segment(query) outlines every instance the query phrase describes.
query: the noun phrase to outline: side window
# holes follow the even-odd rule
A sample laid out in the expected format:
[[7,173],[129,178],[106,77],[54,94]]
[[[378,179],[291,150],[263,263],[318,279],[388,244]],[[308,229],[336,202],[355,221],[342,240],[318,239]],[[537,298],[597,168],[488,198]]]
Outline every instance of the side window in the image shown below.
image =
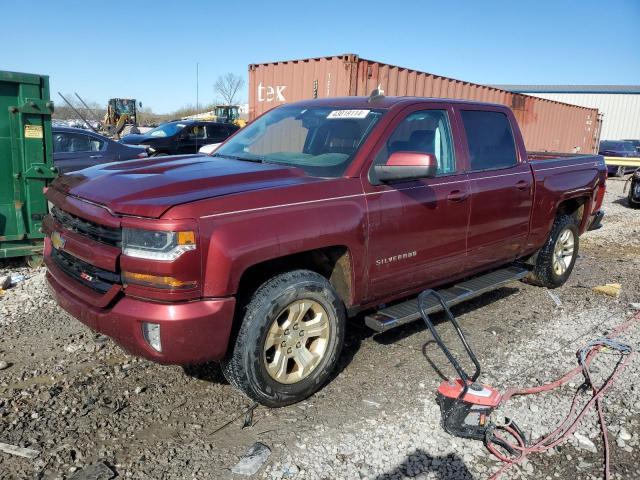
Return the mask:
[[53,135],[53,145],[55,153],[68,153],[91,152],[101,151],[104,145],[103,141],[88,135],[72,133],[59,133]]
[[448,115],[446,110],[424,110],[409,114],[398,126],[390,136],[385,145],[378,154],[375,160],[375,164],[384,165],[392,153],[400,151],[407,151],[429,153],[434,154],[438,162],[438,175],[444,175],[456,173],[456,164]]
[[517,165],[517,157],[514,139],[510,124],[506,115],[500,112],[464,110],[461,113],[469,147],[471,170],[481,170],[507,168]]
[[190,140],[203,139],[205,138],[205,127],[202,125],[195,125],[189,129],[189,131],[187,135]]
[[70,141],[67,134],[61,133],[55,133],[53,136],[53,149],[54,153],[69,153],[69,147]]
[[90,151],[93,152],[97,152],[102,151],[105,144],[105,142],[99,139],[93,137],[89,137],[89,143]]
[[207,125],[206,130],[207,128],[207,139],[211,140],[211,143],[217,143],[222,141],[227,138],[226,131],[223,126],[217,125]]

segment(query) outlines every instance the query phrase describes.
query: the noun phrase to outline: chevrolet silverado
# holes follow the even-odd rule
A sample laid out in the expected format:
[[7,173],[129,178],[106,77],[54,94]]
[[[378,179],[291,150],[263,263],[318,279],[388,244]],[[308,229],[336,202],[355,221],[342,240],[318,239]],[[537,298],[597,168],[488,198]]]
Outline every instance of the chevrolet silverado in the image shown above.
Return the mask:
[[161,363],[186,365],[218,360],[228,381],[255,400],[271,407],[299,402],[319,389],[329,378],[339,359],[349,318],[363,312],[366,324],[378,332],[418,319],[415,296],[425,288],[438,288],[450,306],[520,278],[551,289],[565,283],[577,258],[580,234],[599,225],[607,171],[602,156],[528,153],[513,113],[505,106],[458,100],[380,96],[321,99],[280,106],[266,113],[223,143],[211,156],[178,156],[100,165],[58,178],[47,191],[51,214],[45,219],[47,280],[60,306],[86,325],[113,338],[129,352]]

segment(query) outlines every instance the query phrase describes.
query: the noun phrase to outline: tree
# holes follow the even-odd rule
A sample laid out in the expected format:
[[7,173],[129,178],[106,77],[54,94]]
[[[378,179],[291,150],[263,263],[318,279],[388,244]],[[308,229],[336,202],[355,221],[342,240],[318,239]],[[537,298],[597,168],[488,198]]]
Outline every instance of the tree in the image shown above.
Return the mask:
[[218,77],[214,85],[214,90],[221,98],[224,103],[228,105],[235,105],[237,100],[239,99],[239,91],[243,88],[245,83],[243,77],[230,73],[225,74],[225,75]]

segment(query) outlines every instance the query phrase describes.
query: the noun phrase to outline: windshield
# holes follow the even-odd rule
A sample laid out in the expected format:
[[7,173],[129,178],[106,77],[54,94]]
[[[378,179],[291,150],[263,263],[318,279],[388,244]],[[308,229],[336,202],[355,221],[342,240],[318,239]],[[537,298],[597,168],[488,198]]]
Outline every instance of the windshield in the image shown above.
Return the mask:
[[187,125],[183,123],[165,123],[147,132],[146,135],[153,137],[167,137],[172,136],[183,129]]
[[281,107],[272,110],[246,127],[219,148],[213,156],[227,157],[242,160],[284,164],[302,168],[308,175],[326,177],[337,177],[342,175],[371,130],[383,115],[384,110],[353,110],[325,107],[312,108],[290,107]]

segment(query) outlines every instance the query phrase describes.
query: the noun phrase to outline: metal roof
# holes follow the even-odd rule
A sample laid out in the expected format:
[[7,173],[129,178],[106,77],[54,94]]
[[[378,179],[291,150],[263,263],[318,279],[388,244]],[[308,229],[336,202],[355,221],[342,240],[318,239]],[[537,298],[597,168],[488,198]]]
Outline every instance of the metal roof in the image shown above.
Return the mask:
[[600,94],[640,94],[640,85],[524,85],[512,84],[514,85],[504,84],[498,85],[494,84],[488,86],[518,93],[569,93]]

